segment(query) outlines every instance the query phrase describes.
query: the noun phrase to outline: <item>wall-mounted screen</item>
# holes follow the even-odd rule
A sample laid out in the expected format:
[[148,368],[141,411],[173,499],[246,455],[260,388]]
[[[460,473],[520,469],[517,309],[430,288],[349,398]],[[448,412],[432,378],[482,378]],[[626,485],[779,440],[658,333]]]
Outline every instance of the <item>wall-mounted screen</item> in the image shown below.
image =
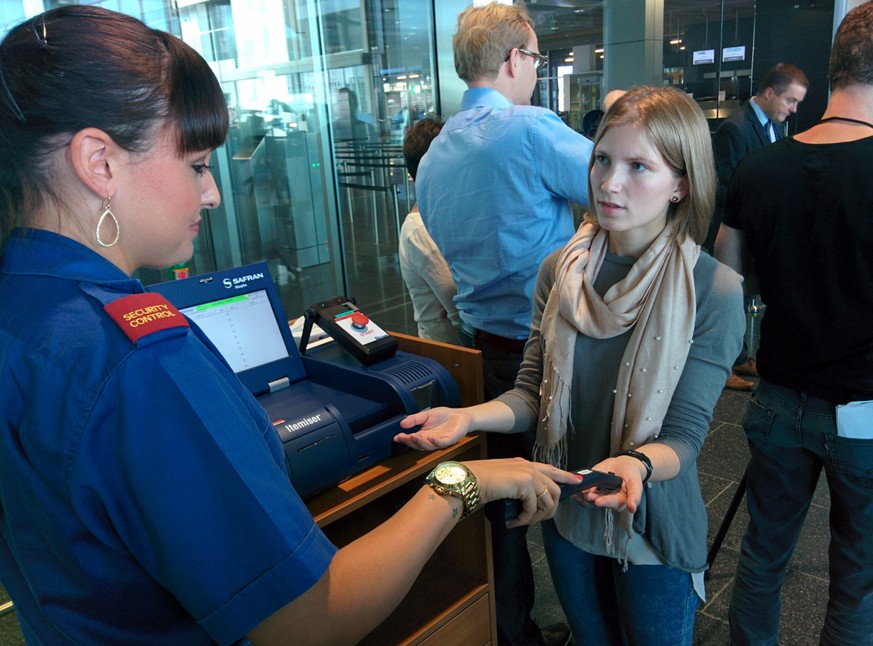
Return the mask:
[[723,62],[741,61],[745,60],[745,56],[746,46],[735,46],[733,47],[727,47],[723,49],[722,58]]
[[693,65],[709,64],[714,63],[715,57],[715,49],[708,49],[706,50],[698,50],[693,52]]

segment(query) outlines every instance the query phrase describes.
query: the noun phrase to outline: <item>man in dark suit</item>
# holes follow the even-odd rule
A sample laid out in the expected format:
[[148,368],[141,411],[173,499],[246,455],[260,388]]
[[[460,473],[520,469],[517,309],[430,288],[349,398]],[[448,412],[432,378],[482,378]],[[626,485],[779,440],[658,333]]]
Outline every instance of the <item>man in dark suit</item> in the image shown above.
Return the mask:
[[[707,238],[702,247],[712,253],[722,217],[726,190],[734,170],[743,158],[752,150],[761,148],[784,137],[784,121],[795,112],[804,99],[810,83],[803,71],[791,64],[779,63],[765,74],[756,95],[752,97],[722,123],[714,134],[712,141],[718,179],[715,209]],[[752,390],[755,384],[742,376],[758,376],[754,358],[748,358],[748,349],[745,343],[743,349],[735,364],[733,373],[728,379],[726,387],[738,390]],[[754,276],[745,275],[745,292],[748,298],[757,292]]]

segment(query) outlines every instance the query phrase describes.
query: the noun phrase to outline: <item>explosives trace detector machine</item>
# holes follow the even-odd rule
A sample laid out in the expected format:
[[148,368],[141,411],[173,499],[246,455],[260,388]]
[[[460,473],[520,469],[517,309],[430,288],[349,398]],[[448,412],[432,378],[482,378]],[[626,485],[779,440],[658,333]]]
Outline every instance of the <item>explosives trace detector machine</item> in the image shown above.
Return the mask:
[[[431,359],[395,350],[397,342],[362,315],[353,318],[358,311],[351,300],[342,298],[328,300],[310,307],[312,322],[330,317],[324,331],[342,338],[341,344],[332,343],[313,348],[303,356],[295,344],[277,290],[266,263],[257,264],[200,275],[150,286],[148,290],[161,293],[207,335],[246,387],[263,406],[283,444],[288,471],[293,484],[302,498],[309,498],[401,450],[392,440],[401,429],[399,423],[406,415],[439,405],[456,406],[460,403],[457,385],[446,369]],[[358,343],[362,330],[377,338],[374,343]],[[341,325],[356,326],[347,334]]]

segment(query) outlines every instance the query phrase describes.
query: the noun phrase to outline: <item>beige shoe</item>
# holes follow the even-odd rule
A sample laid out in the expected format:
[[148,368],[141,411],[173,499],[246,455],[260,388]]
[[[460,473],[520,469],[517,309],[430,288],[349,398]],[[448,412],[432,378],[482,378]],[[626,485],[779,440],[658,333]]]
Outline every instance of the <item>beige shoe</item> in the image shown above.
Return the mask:
[[755,377],[759,377],[756,364],[756,360],[753,358],[749,358],[744,362],[733,367],[733,372],[738,375]]
[[725,388],[740,391],[750,391],[754,390],[755,385],[753,381],[746,380],[735,374],[731,374],[726,383]]

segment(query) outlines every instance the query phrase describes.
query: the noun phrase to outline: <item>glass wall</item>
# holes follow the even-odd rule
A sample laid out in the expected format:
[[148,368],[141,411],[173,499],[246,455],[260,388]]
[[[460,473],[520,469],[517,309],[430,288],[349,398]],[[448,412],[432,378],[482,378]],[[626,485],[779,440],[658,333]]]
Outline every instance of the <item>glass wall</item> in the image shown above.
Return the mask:
[[[181,36],[210,60],[226,92],[231,112],[231,131],[225,150],[219,151],[219,173],[225,201],[222,209],[209,215],[210,224],[192,263],[193,273],[266,259],[280,288],[289,316],[296,316],[314,301],[342,293],[356,297],[363,308],[384,310],[393,295],[404,297],[398,269],[385,248],[395,247],[401,214],[411,198],[398,145],[412,120],[426,111],[433,91],[428,85],[431,49],[426,38],[429,17],[426,7],[412,1],[306,0],[283,2],[272,0],[183,0],[175,3]],[[407,34],[419,34],[408,46]]]
[[[227,143],[213,155],[213,171],[223,197],[221,206],[207,214],[190,263],[172,270],[142,270],[139,276],[147,285],[188,273],[194,274],[266,260],[279,287],[288,316],[296,317],[312,302],[347,293],[373,313],[394,309],[402,313],[397,321],[380,319],[388,328],[415,328],[406,318],[406,295],[395,256],[400,221],[414,201],[401,156],[402,139],[411,123],[433,109],[431,19],[429,3],[405,0],[109,0],[95,4],[142,18],[148,25],[175,33],[201,53],[218,76],[228,101],[231,125]],[[61,1],[1,0],[0,31]]]
[[[548,85],[538,93],[548,98],[546,105],[559,112],[572,127],[581,130],[581,120],[588,111],[599,108],[603,91],[645,82],[675,85],[692,94],[707,114],[713,130],[757,90],[757,85],[765,72],[778,62],[791,62],[805,71],[811,82],[810,90],[796,117],[789,120],[789,131],[807,128],[822,114],[827,97],[826,73],[834,10],[834,1],[799,2],[789,0],[616,0],[541,0],[527,3],[538,35],[540,50],[549,54]],[[662,42],[661,52],[647,46],[627,57],[610,45],[608,35],[604,33],[604,15],[610,12],[618,26],[612,27],[622,33],[612,41],[624,49],[626,40],[659,37]],[[613,76],[630,81],[614,84],[605,70],[605,62],[613,61]],[[643,76],[651,69],[660,69],[647,60],[657,58],[663,73],[650,78]],[[664,7],[660,15],[651,10]]]
[[787,125],[790,133],[805,129],[813,124],[823,112],[827,97],[827,67],[835,3],[831,0],[803,3],[780,0],[712,0],[695,4],[682,0],[664,0],[664,82],[677,85],[693,95],[704,110],[712,129],[753,95],[766,72],[779,62],[793,63],[805,71],[812,84],[806,98]]
[[665,83],[679,86],[692,95],[701,105],[713,129],[754,93],[752,68],[755,54],[755,0],[727,0],[716,3],[702,3],[697,7],[689,7],[684,3],[665,0],[663,64]]

